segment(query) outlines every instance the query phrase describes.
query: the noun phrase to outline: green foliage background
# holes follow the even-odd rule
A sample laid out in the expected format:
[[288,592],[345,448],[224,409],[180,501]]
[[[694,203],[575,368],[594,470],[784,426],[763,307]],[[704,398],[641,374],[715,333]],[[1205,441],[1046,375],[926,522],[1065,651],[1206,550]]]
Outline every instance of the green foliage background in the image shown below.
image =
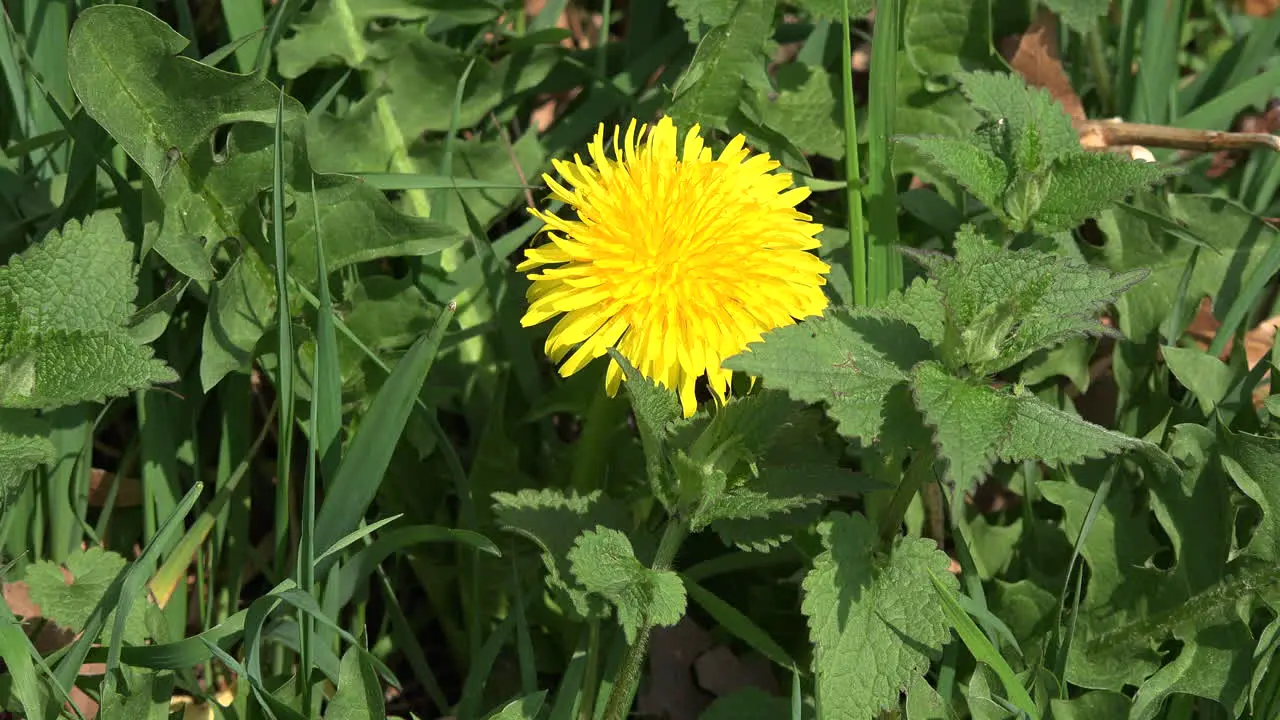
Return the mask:
[[[1219,157],[1154,148],[1155,164],[1083,149],[1059,98],[1027,85],[995,48],[1037,19],[1053,18],[1064,70],[1090,115],[1190,130],[1227,130],[1280,89],[1280,14],[1254,18],[1228,2],[932,0],[604,0],[220,0],[106,4],[78,0],[14,0],[0,38],[0,491],[0,709],[30,717],[170,718],[179,695],[210,717],[620,719],[635,708],[706,719],[1274,718],[1280,715],[1280,407],[1268,381],[1277,352],[1247,354],[1251,329],[1277,312],[1279,160],[1262,149]],[[631,369],[619,398],[604,395],[602,362],[563,380],[540,353],[546,328],[521,328],[527,282],[513,266],[540,226],[525,206],[550,207],[540,174],[582,149],[597,127],[665,115],[702,126],[713,146],[740,133],[815,191],[802,208],[821,223],[831,309],[771,334],[725,363],[741,375],[731,402],[684,419],[673,395]],[[739,657],[761,659],[772,682],[714,694],[667,644],[685,622]],[[1204,348],[1189,331],[1204,298],[1218,326]]]

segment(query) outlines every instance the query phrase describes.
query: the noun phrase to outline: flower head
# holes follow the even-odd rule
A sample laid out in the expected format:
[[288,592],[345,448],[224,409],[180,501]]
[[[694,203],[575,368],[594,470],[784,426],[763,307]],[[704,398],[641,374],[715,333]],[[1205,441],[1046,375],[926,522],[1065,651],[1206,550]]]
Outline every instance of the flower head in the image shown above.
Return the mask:
[[[631,122],[622,138],[614,127],[611,157],[606,156],[604,127],[600,127],[588,148],[593,163],[554,161],[565,186],[543,175],[554,196],[576,211],[577,219],[567,219],[535,209],[531,212],[543,222],[551,242],[528,250],[519,271],[530,271],[529,308],[521,323],[527,327],[561,316],[549,335],[544,349],[566,377],[614,347],[644,375],[678,393],[686,417],[696,412],[695,381],[706,374],[711,391],[723,402],[732,378],[721,362],[762,338],[763,333],[822,312],[828,303],[821,287],[830,268],[809,251],[819,246],[816,236],[822,227],[794,207],[809,195],[808,188],[791,188],[791,174],[771,172],[780,165],[766,154],[750,154],[739,135],[715,157],[693,125],[679,146],[676,126],[665,117],[652,128]],[[622,381],[621,367],[611,360],[605,383],[611,396]]]

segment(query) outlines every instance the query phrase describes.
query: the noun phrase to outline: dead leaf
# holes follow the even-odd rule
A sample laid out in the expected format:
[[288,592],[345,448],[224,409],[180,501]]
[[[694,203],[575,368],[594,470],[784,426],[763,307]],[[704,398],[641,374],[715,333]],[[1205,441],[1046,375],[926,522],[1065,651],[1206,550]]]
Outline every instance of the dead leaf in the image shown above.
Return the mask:
[[1244,12],[1248,15],[1255,17],[1269,17],[1280,5],[1276,0],[1244,0],[1241,4]]
[[695,720],[710,703],[710,698],[699,689],[693,678],[692,667],[697,658],[712,645],[711,635],[687,615],[676,626],[655,628],[651,636],[648,681],[644,690],[638,697],[637,710],[639,715],[663,718],[667,720]]
[[716,647],[700,656],[694,666],[699,685],[717,697],[721,697],[748,687],[754,687],[771,694],[778,694],[779,690],[776,680],[773,676],[768,660],[758,655],[751,655],[744,659],[737,656],[731,649],[723,645]]
[[1002,43],[1002,53],[1013,67],[1031,86],[1045,89],[1056,101],[1060,103],[1076,124],[1087,120],[1083,105],[1062,66],[1057,43],[1057,18],[1049,9],[1041,8],[1034,22],[1021,36],[1009,36]]
[[[90,475],[89,502],[90,507],[102,507],[106,505],[112,486],[117,483],[117,475],[100,468],[93,468]],[[116,508],[136,507],[140,505],[142,500],[141,481],[137,478],[127,477],[119,481],[119,488],[116,492],[115,503]]]

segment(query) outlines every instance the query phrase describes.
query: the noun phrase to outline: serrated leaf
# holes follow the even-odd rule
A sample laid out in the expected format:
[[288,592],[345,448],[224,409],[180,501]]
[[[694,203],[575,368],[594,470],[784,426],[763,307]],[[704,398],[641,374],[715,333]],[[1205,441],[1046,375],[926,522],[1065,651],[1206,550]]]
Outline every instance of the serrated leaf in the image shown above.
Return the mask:
[[277,46],[278,68],[283,77],[294,79],[313,67],[340,64],[364,70],[377,61],[386,60],[401,45],[386,36],[399,34],[387,30],[375,31],[370,27],[374,22],[424,20],[447,9],[452,20],[463,23],[483,23],[494,19],[501,12],[497,7],[484,3],[443,2],[439,0],[320,0],[305,12],[300,14],[292,28],[293,34],[280,40]]
[[41,465],[53,462],[55,458],[55,448],[50,439],[51,429],[47,421],[31,412],[0,407],[0,515],[5,512],[10,501],[22,488],[22,482],[25,474]]
[[947,475],[961,493],[967,491],[983,476],[996,460],[1011,462],[1030,460],[1067,465],[1131,449],[1140,449],[1150,454],[1159,454],[1158,450],[1137,439],[1111,431],[1049,406],[1031,394],[1002,391],[953,376],[935,362],[925,362],[916,368],[911,383],[918,406],[934,430],[940,456],[947,460]]
[[325,711],[324,720],[381,720],[386,717],[382,687],[376,671],[368,657],[352,646],[344,652],[340,661],[337,688]]
[[696,39],[701,33],[702,27],[712,28],[728,23],[739,0],[667,0],[677,16],[684,22],[685,28],[691,39]]
[[134,308],[136,268],[132,261],[133,246],[126,240],[118,218],[108,212],[90,215],[83,224],[69,220],[61,232],[55,230],[0,268],[0,406],[15,408],[54,408],[86,401],[94,401],[177,379],[176,374],[153,356],[150,347],[134,342],[126,327]]
[[613,362],[621,368],[624,376],[624,386],[630,400],[644,452],[647,477],[656,496],[669,509],[673,507],[675,502],[671,489],[667,487],[666,438],[673,424],[684,416],[679,401],[675,393],[641,374],[620,352],[612,348],[608,351]]
[[1032,172],[1048,167],[1058,158],[1082,154],[1077,134],[1062,105],[1054,100],[1046,89],[1029,87],[1021,76],[1010,73],[981,71],[961,73],[957,76],[964,92],[974,107],[989,118],[998,122],[1007,130],[1018,170]]
[[917,150],[945,175],[953,179],[965,188],[986,206],[998,214],[1003,212],[1003,195],[1013,179],[1011,168],[1002,160],[967,138],[921,135],[900,138],[902,142]]
[[763,341],[749,345],[748,350],[725,361],[723,367],[763,378],[767,387],[785,389],[792,398],[806,402],[825,402],[830,416],[838,421],[841,434],[870,441],[880,434],[882,422],[882,405],[890,390],[904,381],[915,364],[932,356],[932,351],[911,326],[900,320],[883,317],[870,310],[851,311],[842,308],[766,334]]
[[726,546],[749,552],[770,552],[795,537],[810,531],[814,524],[820,520],[825,510],[825,504],[796,504],[795,506],[780,510],[776,509],[764,516],[717,519],[712,523],[711,528]]
[[567,598],[576,612],[583,618],[599,617],[604,608],[597,598],[590,597],[574,579],[567,556],[576,538],[584,532],[597,526],[626,527],[627,514],[624,506],[596,491],[583,497],[575,493],[567,495],[553,489],[533,490],[525,489],[515,494],[494,492],[494,515],[500,525],[531,540],[541,549],[543,562],[548,572],[547,583],[550,588]]
[[[39,561],[29,566],[23,578],[27,585],[31,600],[39,606],[42,616],[73,632],[81,631],[98,603],[119,573],[124,571],[127,564],[122,556],[95,546],[85,550],[75,550],[65,560],[65,572],[71,576],[66,578],[63,567],[51,561]],[[140,645],[148,635],[145,616],[147,607],[145,603],[134,603],[125,623],[124,643]],[[104,628],[114,627],[114,612],[103,623]]]
[[1130,159],[1114,153],[1077,152],[1058,159],[1053,165],[1050,183],[1044,197],[1033,216],[1035,230],[1046,233],[1072,229],[1088,218],[1096,218],[1102,211],[1138,191],[1144,190],[1171,175],[1171,169],[1157,164]]
[[772,86],[765,70],[765,44],[771,36],[774,5],[774,0],[740,0],[725,23],[712,28],[702,39],[688,68],[676,84],[668,113],[682,129],[698,123],[706,127],[725,127],[729,118],[737,111],[747,88],[767,90]]
[[630,540],[620,531],[598,526],[580,535],[567,555],[573,574],[587,591],[605,597],[614,607],[629,644],[634,644],[643,626],[674,626],[685,615],[686,595],[682,581],[677,574],[669,570],[653,570],[642,565],[636,558]]
[[905,290],[892,292],[883,302],[876,306],[878,311],[887,316],[902,320],[912,325],[923,339],[935,346],[942,346],[945,339],[946,316],[944,304],[944,296],[935,283],[926,278],[917,278]]
[[758,91],[757,100],[762,122],[768,127],[786,137],[803,152],[838,160],[844,157],[843,135],[836,92],[837,85],[830,74],[820,67],[794,62],[779,67],[775,72],[775,80],[778,86],[776,96],[766,91]]
[[888,558],[877,556],[878,536],[872,524],[862,516],[833,513],[819,527],[825,551],[817,556],[803,584],[804,594],[802,609],[808,619],[811,640],[815,643],[814,664],[817,696],[825,718],[870,718],[898,704],[901,690],[922,675],[951,634],[930,579],[930,571],[954,591],[959,584],[947,570],[949,561],[931,540],[898,538]]
[[100,698],[100,717],[106,720],[167,720],[170,716],[170,703],[175,682],[173,672],[141,672],[127,669],[123,671],[128,679],[127,689],[122,692],[115,688],[105,691]]
[[1048,348],[1075,336],[1114,334],[1099,321],[1099,313],[1147,275],[1142,269],[1118,274],[1058,255],[1029,250],[1007,251],[977,234],[972,226],[963,226],[955,239],[956,256],[952,258],[937,253],[912,251],[910,255],[924,266],[945,301],[947,325],[958,336],[957,359],[982,374],[992,374],[1023,360],[1037,350]]

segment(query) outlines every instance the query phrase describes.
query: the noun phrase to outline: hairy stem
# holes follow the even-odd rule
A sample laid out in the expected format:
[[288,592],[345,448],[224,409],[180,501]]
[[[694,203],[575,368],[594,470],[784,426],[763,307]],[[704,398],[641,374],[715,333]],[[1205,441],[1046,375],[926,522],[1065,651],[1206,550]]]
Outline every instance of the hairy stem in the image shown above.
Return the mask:
[[918,450],[912,459],[888,506],[882,512],[881,517],[880,534],[882,542],[888,544],[898,534],[911,501],[933,475],[933,452],[928,449]]
[[[610,694],[604,715],[604,720],[625,720],[632,704],[646,656],[652,625],[646,617],[640,628],[635,641],[628,649]],[[669,569],[677,552],[688,532],[688,525],[683,519],[673,516],[668,521],[651,566],[653,570],[664,570]]]

